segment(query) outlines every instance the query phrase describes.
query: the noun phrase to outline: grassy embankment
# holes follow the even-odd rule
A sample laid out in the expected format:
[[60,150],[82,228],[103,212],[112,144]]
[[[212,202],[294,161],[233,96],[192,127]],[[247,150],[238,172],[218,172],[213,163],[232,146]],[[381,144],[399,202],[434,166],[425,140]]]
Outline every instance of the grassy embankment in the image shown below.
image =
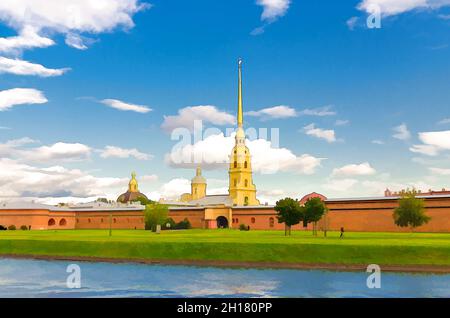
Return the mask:
[[367,264],[374,263],[382,265],[439,265],[450,266],[450,234],[404,233],[346,233],[345,239],[339,239],[339,232],[329,232],[327,239],[321,236],[313,237],[310,232],[293,232],[291,237],[285,237],[282,231],[255,231],[243,232],[235,230],[204,230],[164,231],[160,234],[143,231],[114,230],[112,237],[108,237],[108,231],[100,230],[68,230],[64,231],[0,231],[0,255],[22,255],[72,257],[92,257],[112,259],[176,261],[217,261],[319,264]]

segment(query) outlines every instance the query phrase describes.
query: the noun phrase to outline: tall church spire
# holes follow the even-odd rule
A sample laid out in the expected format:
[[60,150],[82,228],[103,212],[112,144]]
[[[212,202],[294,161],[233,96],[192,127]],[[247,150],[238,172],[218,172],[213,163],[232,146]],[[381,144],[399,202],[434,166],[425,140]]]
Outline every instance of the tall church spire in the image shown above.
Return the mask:
[[252,176],[251,157],[249,148],[245,144],[245,133],[243,127],[243,113],[242,90],[242,59],[238,59],[238,106],[237,121],[238,125],[235,138],[235,145],[232,150],[230,158],[229,175],[229,195],[233,201],[233,205],[240,206],[255,206],[260,204],[256,197],[256,188],[253,182]]
[[242,92],[242,60],[240,57],[238,60],[238,114],[237,118],[238,122],[238,127],[241,128],[242,128],[243,124],[243,111]]

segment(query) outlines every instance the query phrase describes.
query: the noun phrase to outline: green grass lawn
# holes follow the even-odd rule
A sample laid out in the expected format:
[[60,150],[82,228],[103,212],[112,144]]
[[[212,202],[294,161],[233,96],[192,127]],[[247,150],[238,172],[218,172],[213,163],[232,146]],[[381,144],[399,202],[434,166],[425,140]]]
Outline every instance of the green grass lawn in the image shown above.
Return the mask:
[[163,260],[207,260],[258,262],[312,263],[343,264],[371,264],[369,263],[396,265],[450,265],[450,234],[404,233],[346,233],[344,239],[339,239],[339,232],[329,232],[327,239],[322,236],[315,237],[309,232],[292,231],[292,237],[285,237],[283,231],[256,231],[243,232],[236,230],[201,230],[167,231],[157,234],[148,231],[130,230],[114,230],[111,238],[106,230],[21,231],[0,231],[0,254],[96,257],[109,258]]

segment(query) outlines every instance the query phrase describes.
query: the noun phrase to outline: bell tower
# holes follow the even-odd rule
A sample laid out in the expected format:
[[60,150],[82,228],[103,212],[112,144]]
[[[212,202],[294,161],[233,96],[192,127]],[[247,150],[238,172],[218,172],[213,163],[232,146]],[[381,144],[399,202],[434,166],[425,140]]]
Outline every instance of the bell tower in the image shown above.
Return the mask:
[[202,172],[200,167],[196,167],[196,175],[191,181],[191,200],[195,200],[203,198],[206,196],[206,192],[207,184],[206,179],[202,176]]
[[252,176],[251,155],[249,149],[245,143],[245,133],[243,127],[243,113],[242,90],[242,60],[238,59],[238,112],[237,117],[238,127],[236,131],[235,141],[235,145],[230,156],[229,177],[229,194],[233,201],[233,205],[244,206],[249,206],[260,205],[260,203],[256,197],[256,187],[253,183]]

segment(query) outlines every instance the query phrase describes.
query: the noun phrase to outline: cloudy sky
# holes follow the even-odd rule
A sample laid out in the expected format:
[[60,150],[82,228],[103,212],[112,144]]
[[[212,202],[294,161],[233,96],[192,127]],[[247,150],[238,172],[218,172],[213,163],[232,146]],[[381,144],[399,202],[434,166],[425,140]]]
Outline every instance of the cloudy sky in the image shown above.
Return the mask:
[[[381,195],[386,187],[395,191],[408,186],[424,190],[450,187],[450,0],[319,0],[201,0],[193,1],[171,0],[102,0],[1,0],[0,5],[0,201],[25,198],[49,203],[87,201],[100,196],[114,199],[125,190],[131,171],[137,171],[141,190],[153,199],[173,197],[188,191],[194,165],[182,158],[201,157],[210,194],[225,193],[228,185],[226,162],[234,141],[229,129],[234,127],[237,104],[237,57],[244,58],[244,96],[245,124],[253,157],[254,178],[261,201],[273,202],[283,196],[300,197],[314,190],[330,197],[370,196]],[[368,28],[366,21],[369,15],[378,12],[381,16],[381,28]],[[181,146],[171,133],[183,127],[189,143]],[[188,132],[199,131],[193,123],[201,119],[205,128],[216,128],[195,136]]]

